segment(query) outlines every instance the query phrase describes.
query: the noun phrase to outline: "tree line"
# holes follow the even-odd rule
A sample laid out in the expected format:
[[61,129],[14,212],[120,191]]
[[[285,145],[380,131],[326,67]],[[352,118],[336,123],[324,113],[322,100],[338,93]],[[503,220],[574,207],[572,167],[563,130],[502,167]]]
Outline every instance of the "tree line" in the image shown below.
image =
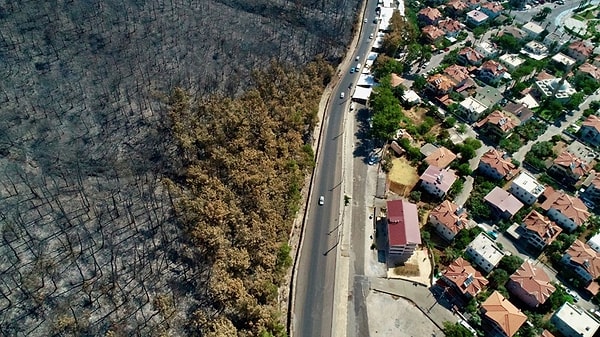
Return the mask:
[[332,66],[321,60],[317,60],[298,71],[275,63],[266,71],[254,74],[254,87],[238,98],[215,96],[205,99],[193,97],[183,89],[176,89],[170,97],[169,114],[177,149],[173,159],[176,169],[169,181],[170,188],[175,197],[175,212],[187,240],[186,245],[196,259],[188,262],[205,271],[209,286],[199,285],[194,291],[205,299],[205,305],[196,309],[189,323],[189,332],[209,336],[282,336],[286,334],[277,308],[278,288],[287,269],[291,263],[287,241],[293,219],[296,214],[301,196],[300,192],[306,175],[313,166],[313,154],[309,143],[317,119],[318,105],[323,88],[333,74]]

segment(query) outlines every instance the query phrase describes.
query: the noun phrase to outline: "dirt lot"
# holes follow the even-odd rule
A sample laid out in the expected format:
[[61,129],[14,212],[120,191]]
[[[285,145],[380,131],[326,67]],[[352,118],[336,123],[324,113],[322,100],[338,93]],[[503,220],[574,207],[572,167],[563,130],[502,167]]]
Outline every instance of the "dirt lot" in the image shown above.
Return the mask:
[[396,158],[392,160],[393,165],[391,170],[388,176],[390,180],[390,189],[394,192],[402,196],[407,197],[410,192],[419,181],[419,177],[417,173],[417,169],[411,166],[410,162],[403,158]]
[[[404,114],[416,125],[420,125],[423,121],[426,116],[426,114],[427,110],[423,108],[417,106],[415,107],[414,107],[409,110],[404,110]],[[438,135],[441,131],[442,129],[441,124],[437,123],[439,124],[435,124],[429,132],[430,133],[434,135]]]

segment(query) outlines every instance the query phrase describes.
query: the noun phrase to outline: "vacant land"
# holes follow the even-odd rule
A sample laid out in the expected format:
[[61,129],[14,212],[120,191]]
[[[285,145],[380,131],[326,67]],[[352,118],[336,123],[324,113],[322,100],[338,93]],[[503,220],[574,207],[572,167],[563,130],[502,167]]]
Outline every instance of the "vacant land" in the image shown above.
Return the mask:
[[402,196],[406,197],[417,183],[419,179],[416,168],[412,167],[410,162],[409,162],[403,157],[401,158],[394,158],[392,161],[393,165],[391,170],[388,176],[390,180],[390,189],[394,192]]
[[170,136],[171,124],[166,115],[167,98],[176,85],[191,91],[194,102],[209,93],[239,96],[249,85],[251,74],[276,60],[300,66],[320,54],[329,61],[340,59],[349,36],[356,5],[343,0],[309,1],[250,1],[226,0],[62,1],[5,1],[0,3],[0,197],[0,335],[7,336],[128,336],[189,335],[189,327],[202,326],[202,320],[194,315],[207,299],[196,292],[205,279],[206,270],[191,267],[191,262],[204,258],[186,250],[181,224],[174,215],[172,204],[175,200],[164,183],[168,176],[176,180],[180,165],[170,159],[179,155]]

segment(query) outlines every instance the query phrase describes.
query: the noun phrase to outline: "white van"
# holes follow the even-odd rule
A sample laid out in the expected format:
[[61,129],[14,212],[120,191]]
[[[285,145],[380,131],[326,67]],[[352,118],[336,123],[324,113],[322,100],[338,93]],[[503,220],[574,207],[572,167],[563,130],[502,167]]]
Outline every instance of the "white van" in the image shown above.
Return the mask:
[[361,65],[359,62],[356,66],[356,70],[358,71],[361,67]]

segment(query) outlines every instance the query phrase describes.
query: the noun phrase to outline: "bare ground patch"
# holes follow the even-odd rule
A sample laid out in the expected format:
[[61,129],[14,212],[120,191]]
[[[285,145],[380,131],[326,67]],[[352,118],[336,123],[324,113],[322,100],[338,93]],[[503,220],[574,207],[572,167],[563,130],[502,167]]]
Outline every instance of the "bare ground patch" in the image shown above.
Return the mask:
[[419,177],[417,173],[417,169],[411,165],[409,161],[402,157],[403,158],[394,158],[392,161],[393,165],[388,175],[390,182],[390,190],[399,195],[406,197],[418,182],[419,181]]

